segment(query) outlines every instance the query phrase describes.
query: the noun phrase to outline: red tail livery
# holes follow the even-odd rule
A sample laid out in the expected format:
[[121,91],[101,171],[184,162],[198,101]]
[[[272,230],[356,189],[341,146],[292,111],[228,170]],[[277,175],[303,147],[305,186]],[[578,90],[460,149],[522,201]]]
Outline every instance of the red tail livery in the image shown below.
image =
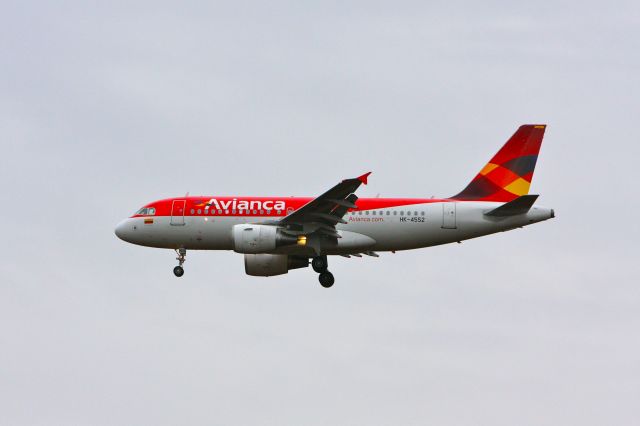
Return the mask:
[[538,156],[545,130],[546,125],[522,125],[501,149],[483,168],[464,190],[452,198],[458,200],[506,201],[511,201],[520,196],[528,194]]

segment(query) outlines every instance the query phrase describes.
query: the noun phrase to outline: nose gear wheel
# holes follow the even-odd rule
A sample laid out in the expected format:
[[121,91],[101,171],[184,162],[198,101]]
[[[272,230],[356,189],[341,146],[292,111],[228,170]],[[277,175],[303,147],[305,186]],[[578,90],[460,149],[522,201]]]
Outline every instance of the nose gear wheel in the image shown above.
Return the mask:
[[178,266],[174,267],[173,272],[176,277],[182,277],[184,274],[184,269],[182,265],[185,263],[186,259],[186,249],[182,248],[180,248],[175,250],[177,254],[176,260],[178,260],[179,264]]

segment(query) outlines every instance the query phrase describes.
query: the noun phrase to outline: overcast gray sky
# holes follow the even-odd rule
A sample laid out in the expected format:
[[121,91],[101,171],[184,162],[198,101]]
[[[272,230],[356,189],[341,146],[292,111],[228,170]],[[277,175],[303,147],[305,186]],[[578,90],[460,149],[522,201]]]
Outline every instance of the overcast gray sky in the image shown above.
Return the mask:
[[[0,115],[3,246],[0,264],[0,425],[224,424],[473,425],[636,425],[640,420],[640,286],[637,170],[640,56],[640,7],[633,1],[475,2],[197,2],[40,2],[3,0],[0,16]],[[127,245],[112,234],[115,224],[151,200],[184,194],[317,195],[343,178],[374,171],[359,196],[450,196],[462,188],[521,123],[549,124],[532,187],[542,204],[556,208],[557,219],[523,229],[454,245],[360,259],[331,259],[337,282],[331,290],[322,289],[310,269],[264,280],[244,275],[242,256],[226,252],[189,252],[183,279],[173,277],[174,252]]]

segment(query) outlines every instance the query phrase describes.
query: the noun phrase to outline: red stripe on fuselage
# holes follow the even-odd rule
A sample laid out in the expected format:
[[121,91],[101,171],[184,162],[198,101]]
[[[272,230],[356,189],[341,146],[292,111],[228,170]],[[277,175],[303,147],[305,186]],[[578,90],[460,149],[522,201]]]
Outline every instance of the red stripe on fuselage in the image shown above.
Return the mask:
[[[186,200],[185,216],[196,216],[205,214],[210,214],[211,210],[215,210],[215,216],[253,216],[253,210],[257,211],[256,216],[284,216],[310,202],[314,198],[306,197],[236,197],[190,196],[165,199],[152,202],[143,207],[155,208],[155,216],[172,216],[171,212],[174,201]],[[357,209],[351,210],[360,211],[389,208],[411,205],[444,202],[451,201],[447,199],[392,198],[361,198],[356,201]],[[275,207],[285,205],[279,215]],[[134,215],[130,217],[140,217],[146,215]],[[250,208],[240,208],[248,205]],[[222,209],[222,213],[217,212]]]

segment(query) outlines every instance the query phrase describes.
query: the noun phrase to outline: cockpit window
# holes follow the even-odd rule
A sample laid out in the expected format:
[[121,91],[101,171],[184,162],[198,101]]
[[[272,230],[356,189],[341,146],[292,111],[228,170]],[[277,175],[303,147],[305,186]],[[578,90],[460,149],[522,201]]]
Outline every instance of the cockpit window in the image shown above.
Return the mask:
[[136,212],[136,215],[155,215],[156,211],[156,209],[152,207],[151,208],[145,207],[146,208],[141,208],[140,210]]

